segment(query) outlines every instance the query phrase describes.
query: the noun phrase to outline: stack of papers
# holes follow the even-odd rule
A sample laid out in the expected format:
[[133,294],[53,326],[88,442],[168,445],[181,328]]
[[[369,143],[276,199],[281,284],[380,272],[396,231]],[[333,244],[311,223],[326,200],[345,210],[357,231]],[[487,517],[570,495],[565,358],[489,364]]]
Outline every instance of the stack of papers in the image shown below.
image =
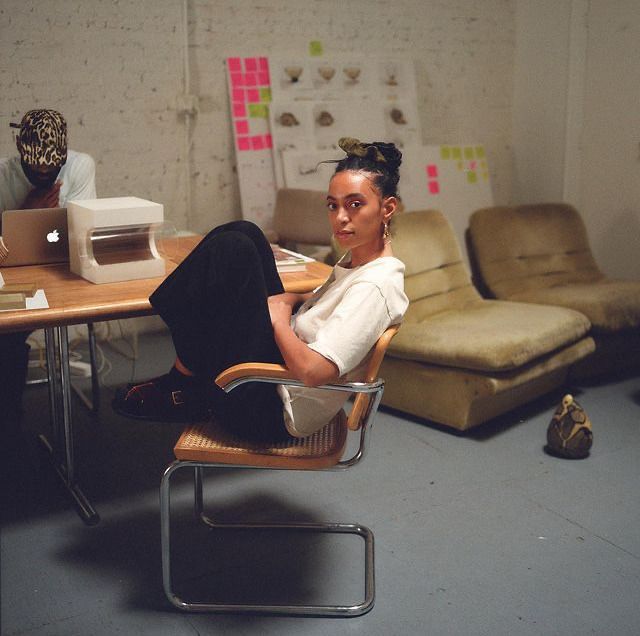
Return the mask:
[[273,250],[278,272],[284,272],[305,271],[307,262],[314,262],[312,258],[296,252],[286,249],[274,244],[271,245]]

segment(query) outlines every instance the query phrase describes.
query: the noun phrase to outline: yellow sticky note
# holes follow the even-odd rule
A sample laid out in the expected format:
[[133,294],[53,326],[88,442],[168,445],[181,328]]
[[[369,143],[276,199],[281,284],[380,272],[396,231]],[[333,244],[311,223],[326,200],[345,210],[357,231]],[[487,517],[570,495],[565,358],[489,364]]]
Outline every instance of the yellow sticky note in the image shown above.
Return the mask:
[[457,164],[457,169],[460,171],[462,171],[464,167],[464,162],[462,161],[458,161]]
[[454,147],[452,148],[451,149],[451,155],[452,159],[456,160],[460,160],[462,157],[462,152],[460,147]]
[[477,173],[473,171],[468,171],[467,174],[467,179],[468,183],[472,184],[477,183]]
[[474,159],[474,148],[472,147],[465,147],[464,150],[464,155],[465,159],[470,160]]
[[248,104],[249,117],[254,118],[268,118],[268,109],[266,105],[262,104]]
[[476,146],[475,150],[477,158],[479,158],[480,159],[485,157],[485,151],[483,146]]
[[271,89],[267,87],[260,89],[260,101],[263,102],[270,102],[271,100]]
[[452,150],[447,146],[442,146],[441,145],[440,150],[441,159],[445,160],[449,160],[451,154],[450,150]]
[[321,42],[317,40],[314,40],[309,42],[309,52],[310,56],[321,56],[323,53],[323,47]]

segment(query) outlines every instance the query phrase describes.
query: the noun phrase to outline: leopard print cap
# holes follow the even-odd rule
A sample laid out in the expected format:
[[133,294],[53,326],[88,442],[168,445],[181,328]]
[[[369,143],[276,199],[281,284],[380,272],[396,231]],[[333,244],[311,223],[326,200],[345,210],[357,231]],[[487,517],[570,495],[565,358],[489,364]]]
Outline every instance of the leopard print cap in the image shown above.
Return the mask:
[[[54,110],[48,109],[29,110],[23,117],[19,126],[20,130],[18,134],[18,148],[23,162],[32,167],[59,168],[67,161],[67,124],[62,114]],[[15,123],[11,127],[18,127]]]

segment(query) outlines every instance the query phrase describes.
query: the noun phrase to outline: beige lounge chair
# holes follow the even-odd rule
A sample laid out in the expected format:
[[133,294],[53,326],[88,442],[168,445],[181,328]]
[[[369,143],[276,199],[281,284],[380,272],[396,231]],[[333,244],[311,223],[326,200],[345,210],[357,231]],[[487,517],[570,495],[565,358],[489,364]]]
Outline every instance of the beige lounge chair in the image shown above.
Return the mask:
[[595,349],[592,339],[585,336],[591,326],[584,315],[570,309],[483,299],[473,286],[452,228],[443,215],[435,210],[404,213],[393,221],[393,251],[406,264],[405,289],[411,302],[400,331],[390,346],[380,371],[386,382],[383,404],[459,430],[466,430],[563,385],[569,366]]
[[640,281],[610,280],[600,271],[591,252],[585,227],[579,214],[572,206],[562,203],[484,208],[471,215],[469,231],[471,250],[483,283],[493,297],[500,299],[565,307],[576,310],[587,316],[592,326],[591,334],[596,342],[596,351],[572,370],[574,377],[597,375],[628,369],[640,370]]

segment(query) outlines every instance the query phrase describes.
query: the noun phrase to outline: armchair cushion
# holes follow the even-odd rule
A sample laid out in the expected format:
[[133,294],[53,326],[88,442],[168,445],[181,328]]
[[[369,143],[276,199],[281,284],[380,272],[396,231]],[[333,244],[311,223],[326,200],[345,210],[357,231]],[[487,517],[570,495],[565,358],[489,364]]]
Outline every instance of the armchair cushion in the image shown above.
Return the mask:
[[517,301],[555,305],[571,308],[588,315],[595,333],[612,333],[640,327],[640,281],[605,280],[597,283],[576,283],[569,285],[529,290],[513,294],[510,298]]
[[590,326],[588,319],[580,313],[569,309],[503,301],[480,301],[464,308],[443,311],[418,322],[405,322],[389,349],[389,355],[398,358],[439,365],[483,371],[502,371],[517,368],[578,340],[586,334]]

